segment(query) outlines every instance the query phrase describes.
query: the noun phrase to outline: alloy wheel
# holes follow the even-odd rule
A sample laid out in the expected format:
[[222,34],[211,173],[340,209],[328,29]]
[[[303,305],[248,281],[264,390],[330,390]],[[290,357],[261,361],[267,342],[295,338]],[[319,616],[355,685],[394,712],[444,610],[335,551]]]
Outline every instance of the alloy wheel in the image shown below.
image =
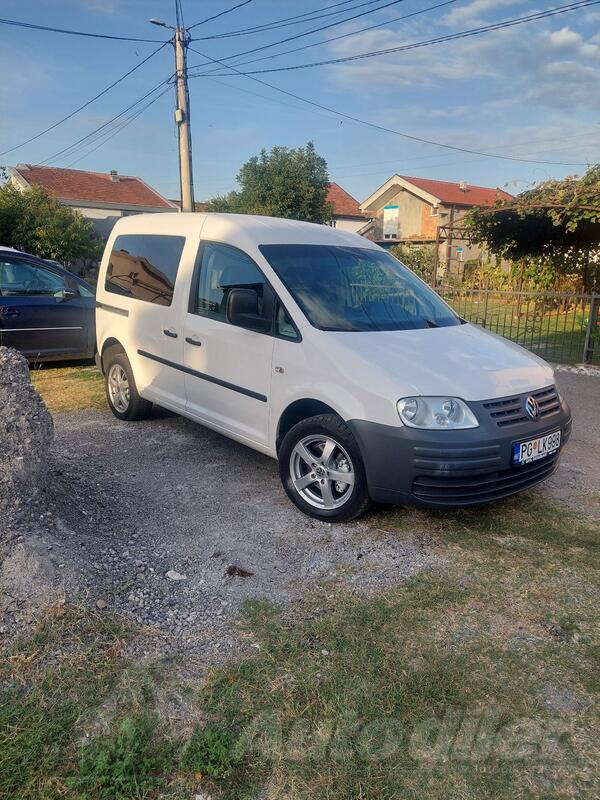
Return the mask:
[[290,473],[294,487],[304,501],[317,508],[327,510],[338,509],[348,501],[352,493],[355,480],[354,466],[346,450],[332,437],[320,434],[303,437],[293,448],[290,458]]
[[111,403],[118,412],[123,414],[127,412],[130,401],[130,390],[129,383],[126,371],[119,363],[112,365],[109,371],[108,378],[108,389]]

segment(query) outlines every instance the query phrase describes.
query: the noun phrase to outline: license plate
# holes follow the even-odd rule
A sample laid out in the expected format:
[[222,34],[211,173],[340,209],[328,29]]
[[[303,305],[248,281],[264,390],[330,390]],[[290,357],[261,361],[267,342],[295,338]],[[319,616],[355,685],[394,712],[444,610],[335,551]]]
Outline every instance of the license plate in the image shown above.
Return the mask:
[[561,440],[561,431],[559,430],[540,437],[521,442],[517,442],[513,444],[513,465],[517,465],[526,464],[546,457],[556,452],[560,448]]

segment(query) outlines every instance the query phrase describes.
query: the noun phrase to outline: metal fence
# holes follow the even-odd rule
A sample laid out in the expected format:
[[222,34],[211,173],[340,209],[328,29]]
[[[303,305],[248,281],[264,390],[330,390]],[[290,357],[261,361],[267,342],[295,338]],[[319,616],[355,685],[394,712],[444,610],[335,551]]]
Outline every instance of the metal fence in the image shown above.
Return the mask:
[[555,292],[500,291],[484,289],[467,290],[456,288],[437,287],[436,291],[463,318],[511,340],[536,353],[548,361],[569,364],[583,363],[600,365],[600,295],[591,295]]

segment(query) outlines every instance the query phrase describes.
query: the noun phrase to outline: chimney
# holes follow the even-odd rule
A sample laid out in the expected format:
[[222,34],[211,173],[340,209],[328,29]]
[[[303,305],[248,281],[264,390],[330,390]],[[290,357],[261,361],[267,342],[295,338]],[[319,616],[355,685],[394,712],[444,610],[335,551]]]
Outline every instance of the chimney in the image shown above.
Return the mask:
[[459,187],[461,191],[466,193],[468,189],[467,188],[467,183],[463,180],[459,183]]
[[117,170],[111,170],[110,173],[110,178],[112,182],[119,182],[119,176]]

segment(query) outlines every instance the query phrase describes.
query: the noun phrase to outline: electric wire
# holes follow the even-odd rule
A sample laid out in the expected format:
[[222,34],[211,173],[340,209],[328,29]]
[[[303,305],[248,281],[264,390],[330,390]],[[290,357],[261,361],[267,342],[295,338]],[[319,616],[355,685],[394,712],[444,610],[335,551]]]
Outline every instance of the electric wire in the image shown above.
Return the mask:
[[356,5],[352,6],[336,11],[331,11],[331,9],[343,5],[348,6],[349,3],[357,2],[354,0],[344,0],[344,2],[328,6],[326,13],[318,13],[321,9],[316,9],[312,11],[290,17],[251,27],[227,32],[218,33],[203,37],[199,37],[195,40],[220,39],[265,32],[275,29],[313,22],[316,20],[341,14],[369,5],[374,5],[382,0],[367,0]]
[[127,127],[133,122],[152,105],[172,89],[168,86],[160,93],[132,115],[131,115],[116,128],[107,135],[103,136],[99,144],[98,144],[73,161],[67,164],[65,168],[69,168],[80,162],[99,149],[107,142]]
[[0,24],[2,24],[30,29],[64,34],[103,39],[123,41],[149,43],[160,43],[164,40],[120,36],[64,29],[2,18],[0,18]]
[[237,9],[247,5],[254,0],[244,0],[236,5],[204,19],[192,25],[187,29],[188,31],[199,26],[216,19],[221,17],[234,11]]
[[231,56],[224,57],[228,60],[268,49],[287,42],[296,40],[299,38],[323,31],[328,29],[362,17],[369,14],[380,11],[403,2],[405,0],[389,0],[384,4],[379,6],[343,19],[301,33],[295,34],[273,43],[267,44],[246,50]]
[[495,159],[527,163],[568,166],[589,166],[579,162],[562,162],[546,160],[531,159],[503,154],[496,154],[465,147],[449,144],[410,134],[383,126],[337,110],[289,91],[249,74],[243,73],[232,66],[190,47],[193,51],[215,63],[220,63],[231,71],[248,78],[278,92],[326,112],[331,113],[341,118],[346,119],[354,123],[420,143],[454,151]]
[[[525,23],[547,18],[572,11],[579,10],[600,4],[600,0],[582,0],[578,2],[513,19],[447,35],[405,45],[357,54],[348,56],[309,63],[242,72],[238,74],[250,76],[268,73],[290,71],[328,65],[346,63],[358,60],[403,52],[445,42],[463,39],[493,31],[514,27]],[[226,57],[228,60],[275,45],[271,44],[263,47]],[[205,65],[192,65],[191,69]],[[216,73],[219,77],[224,73]]]
[[0,152],[0,157],[14,151],[38,139],[49,132],[53,130],[68,120],[100,98],[142,66],[164,48],[170,42],[165,42],[149,55],[93,97],[64,117],[38,133],[20,143]]
[[[436,10],[443,7],[457,2],[457,0],[444,0],[444,2],[422,9],[354,31],[325,39],[285,51],[239,62],[235,62],[234,66],[238,67],[271,59],[284,55],[301,51],[323,44],[328,44],[332,42],[347,38],[401,21]],[[206,73],[207,75],[213,73]]]
[[52,154],[43,161],[36,164],[36,166],[45,166],[56,161],[62,156],[66,154],[72,155],[81,143],[88,141],[107,128],[153,94],[166,83],[170,83],[174,75],[169,75],[169,77],[162,81],[142,96],[121,111],[86,135],[81,137],[70,145]]

